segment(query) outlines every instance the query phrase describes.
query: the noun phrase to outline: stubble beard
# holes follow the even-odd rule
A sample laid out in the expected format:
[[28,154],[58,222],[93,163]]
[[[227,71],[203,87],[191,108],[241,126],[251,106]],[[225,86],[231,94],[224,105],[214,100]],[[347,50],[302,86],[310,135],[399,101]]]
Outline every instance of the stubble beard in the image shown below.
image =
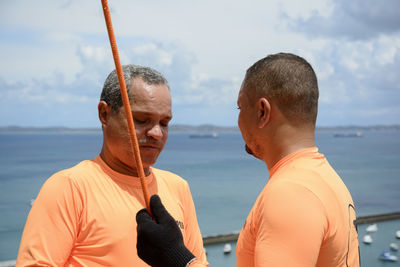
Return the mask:
[[260,155],[258,152],[257,154],[258,150],[256,150],[256,153],[246,144],[245,147],[246,152],[256,158],[260,160],[262,160]]

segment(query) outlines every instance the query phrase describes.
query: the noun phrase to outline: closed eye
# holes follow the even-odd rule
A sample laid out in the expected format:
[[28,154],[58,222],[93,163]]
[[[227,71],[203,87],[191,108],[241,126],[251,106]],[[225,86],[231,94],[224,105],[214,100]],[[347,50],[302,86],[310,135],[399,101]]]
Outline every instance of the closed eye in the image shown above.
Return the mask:
[[160,126],[167,127],[169,123],[169,122],[170,121],[167,121],[159,123],[162,125]]
[[140,124],[144,124],[149,120],[145,119],[138,119],[136,118],[134,119],[136,123]]

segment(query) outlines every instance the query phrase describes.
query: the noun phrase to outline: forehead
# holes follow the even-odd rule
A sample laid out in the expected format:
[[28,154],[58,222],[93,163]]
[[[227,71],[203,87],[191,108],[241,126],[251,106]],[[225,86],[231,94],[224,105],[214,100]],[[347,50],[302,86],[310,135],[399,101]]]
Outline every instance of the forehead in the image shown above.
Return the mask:
[[247,99],[248,97],[247,95],[248,93],[245,87],[245,81],[243,81],[240,88],[238,95],[238,103],[240,103],[244,101],[244,99]]
[[133,111],[139,111],[149,113],[171,113],[171,96],[167,85],[163,84],[150,84],[146,83],[143,79],[139,78],[132,79],[130,90],[130,97],[133,101],[132,106]]

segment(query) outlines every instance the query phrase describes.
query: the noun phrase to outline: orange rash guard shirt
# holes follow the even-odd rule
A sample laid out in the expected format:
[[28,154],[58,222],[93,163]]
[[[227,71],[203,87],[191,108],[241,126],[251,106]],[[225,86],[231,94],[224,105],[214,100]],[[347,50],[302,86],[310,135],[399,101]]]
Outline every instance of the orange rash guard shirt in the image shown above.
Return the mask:
[[322,154],[318,153],[318,149],[314,147],[301,150],[284,157],[270,171],[270,179],[256,201],[241,231],[237,245],[237,267],[265,266],[272,267],[276,266],[283,267],[309,267],[313,266],[322,267],[359,266],[358,236],[354,223],[356,217],[353,202],[350,194],[345,185]]
[[[149,266],[138,257],[136,250],[137,231],[136,213],[145,206],[139,178],[125,175],[113,171],[99,156],[92,160],[86,160],[71,168],[56,173],[46,181],[36,199],[28,216],[20,245],[16,266]],[[192,266],[208,266],[203,246],[202,238],[196,217],[195,208],[187,182],[175,174],[162,170],[151,168],[151,174],[145,178],[150,194],[158,194],[167,210],[173,216],[182,232],[185,245],[198,259]]]

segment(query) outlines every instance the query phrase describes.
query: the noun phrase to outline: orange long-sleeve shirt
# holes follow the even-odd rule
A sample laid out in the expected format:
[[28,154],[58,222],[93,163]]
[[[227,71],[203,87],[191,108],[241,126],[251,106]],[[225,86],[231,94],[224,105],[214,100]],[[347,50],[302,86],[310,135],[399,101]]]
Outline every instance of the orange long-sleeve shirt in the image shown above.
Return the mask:
[[[118,173],[109,168],[99,156],[92,160],[84,161],[69,169],[58,172],[46,181],[37,197],[28,217],[24,230],[17,259],[17,266],[148,266],[137,256],[136,249],[137,232],[136,227],[136,213],[145,206],[139,179]],[[188,184],[182,178],[167,171],[151,168],[151,174],[145,179],[147,183],[150,194],[158,194],[162,200],[165,207],[175,219],[182,232],[185,244],[192,253],[199,259],[191,266],[208,266],[205,254],[201,235],[196,216],[195,209]]]
[[279,161],[270,171],[270,179],[256,201],[241,231],[237,245],[237,267],[263,266],[296,267],[309,267],[313,266],[322,267],[359,266],[358,238],[354,223],[355,217],[354,205],[350,193],[340,178],[329,164],[323,155],[319,153],[317,148],[308,148],[291,154]]

